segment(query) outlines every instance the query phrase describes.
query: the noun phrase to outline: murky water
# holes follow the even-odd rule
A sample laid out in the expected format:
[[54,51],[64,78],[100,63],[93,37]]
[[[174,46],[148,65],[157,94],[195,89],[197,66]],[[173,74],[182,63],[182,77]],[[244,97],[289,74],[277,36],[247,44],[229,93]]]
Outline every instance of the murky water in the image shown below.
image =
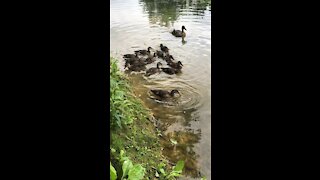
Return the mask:
[[[158,50],[161,43],[168,47],[176,61],[181,61],[184,65],[181,74],[173,75],[168,75],[164,73],[157,74],[149,77],[144,77],[142,73],[133,73],[131,76],[135,86],[135,90],[145,103],[153,112],[157,120],[159,125],[164,132],[162,143],[164,147],[164,154],[174,163],[181,159],[185,161],[185,175],[180,179],[200,179],[201,175],[211,179],[211,64],[211,3],[207,0],[111,0],[110,4],[111,10],[110,19],[111,35],[111,47],[110,54],[120,60],[120,67],[124,67],[123,54],[132,53],[136,50],[145,49],[150,46]],[[172,101],[158,101],[153,99],[149,91],[151,89],[163,89],[168,90],[177,89],[181,92],[181,97]],[[187,37],[184,40],[174,37],[170,32],[173,28],[181,30],[183,24],[186,28]],[[146,67],[156,67],[156,63],[162,60],[158,60]],[[178,144],[171,143],[176,141]]]

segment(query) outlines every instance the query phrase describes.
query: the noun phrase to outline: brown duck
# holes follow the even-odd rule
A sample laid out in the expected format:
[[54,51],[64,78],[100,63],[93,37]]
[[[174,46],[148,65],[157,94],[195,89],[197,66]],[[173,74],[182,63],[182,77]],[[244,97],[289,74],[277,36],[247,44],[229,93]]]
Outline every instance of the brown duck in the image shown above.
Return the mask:
[[142,55],[149,55],[150,53],[150,49],[153,49],[150,47],[149,46],[147,50],[138,50],[134,52]]
[[127,54],[123,55],[123,58],[133,58],[138,57],[138,53],[134,53],[136,54]]
[[161,58],[164,58],[165,56],[165,55],[162,51],[158,51],[157,49],[156,54],[157,56]]
[[183,62],[179,61],[177,63],[170,61],[172,62],[167,63],[169,64],[166,64],[175,69],[180,69],[178,70],[182,69],[183,64],[181,63]]
[[170,52],[169,51],[168,47],[164,46],[162,45],[164,44],[160,44],[161,51],[165,52],[166,53]]
[[180,72],[180,70],[172,68],[161,68],[163,72],[165,72],[167,74],[171,75],[176,74]]
[[179,30],[175,30],[175,28],[172,32],[172,36],[173,35],[176,37],[185,37],[186,36],[186,32],[185,34],[184,30],[188,30],[184,27],[186,26],[182,26],[182,31]]
[[162,65],[161,61],[160,63],[159,61],[157,64],[157,67],[155,67],[151,68],[146,71],[146,76],[149,76],[159,72],[161,72],[160,65]]
[[149,57],[145,60],[147,64],[150,64],[154,62],[155,60],[156,62],[156,54],[155,52],[153,56],[149,55]]
[[168,55],[164,57],[164,60],[168,63],[172,62],[171,58],[172,59],[174,60],[174,59],[172,55]]
[[158,97],[162,99],[168,98],[175,97],[176,93],[177,94],[181,95],[180,94],[178,90],[172,90],[171,92],[164,90],[151,90],[152,93]]

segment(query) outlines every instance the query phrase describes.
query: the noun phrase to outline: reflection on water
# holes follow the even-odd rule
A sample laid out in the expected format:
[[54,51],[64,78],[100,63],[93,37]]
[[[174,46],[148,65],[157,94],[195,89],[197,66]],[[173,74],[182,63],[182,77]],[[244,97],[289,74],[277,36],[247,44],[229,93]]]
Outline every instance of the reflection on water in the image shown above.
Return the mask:
[[211,1],[209,0],[200,0],[202,1],[194,0],[143,0],[139,0],[143,7],[143,10],[148,13],[149,21],[152,23],[156,23],[159,21],[161,22],[160,25],[168,27],[175,25],[173,23],[177,20],[180,14],[184,15],[185,16],[191,15],[192,16],[203,16],[206,9],[207,10],[211,10]]
[[[169,75],[162,73],[146,77],[141,73],[131,73],[130,77],[134,86],[134,91],[143,101],[148,108],[152,110],[157,125],[162,131],[162,138],[161,143],[164,148],[163,152],[173,164],[180,160],[186,161],[183,179],[199,179],[204,175],[207,179],[211,179],[211,83],[211,1],[203,0],[111,0],[111,17],[110,21],[111,33],[111,48],[110,52],[112,56],[118,58],[120,67],[124,67],[123,54],[132,53],[136,50],[141,49],[145,49],[150,46],[157,50],[161,48],[158,46],[162,43],[170,49],[170,54],[174,57],[176,61],[182,61],[183,65],[182,73],[175,75]],[[177,89],[181,95],[178,99],[163,101],[155,100],[150,93],[150,89],[161,89],[168,90]],[[173,28],[180,29],[183,24],[187,29],[187,35],[185,39],[175,37],[170,33]],[[147,69],[151,67],[155,67],[157,62],[164,62],[159,59],[154,63],[147,65]],[[173,145],[172,140],[178,143]]]

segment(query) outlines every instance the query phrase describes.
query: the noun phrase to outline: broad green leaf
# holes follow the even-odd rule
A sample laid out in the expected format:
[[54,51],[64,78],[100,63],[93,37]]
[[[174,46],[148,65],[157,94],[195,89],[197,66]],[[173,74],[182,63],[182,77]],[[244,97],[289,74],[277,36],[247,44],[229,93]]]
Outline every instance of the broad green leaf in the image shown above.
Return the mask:
[[122,179],[128,175],[130,169],[132,169],[133,165],[131,161],[128,159],[124,161],[122,167],[123,172]]
[[131,168],[128,174],[128,180],[139,180],[143,179],[145,172],[145,168],[144,168],[140,165],[137,165],[133,166],[132,170]]
[[182,171],[184,167],[184,161],[180,160],[180,162],[179,160],[176,166],[175,166],[173,170],[176,171]]
[[116,170],[115,169],[112,165],[110,161],[110,176],[111,180],[116,180],[117,178]]

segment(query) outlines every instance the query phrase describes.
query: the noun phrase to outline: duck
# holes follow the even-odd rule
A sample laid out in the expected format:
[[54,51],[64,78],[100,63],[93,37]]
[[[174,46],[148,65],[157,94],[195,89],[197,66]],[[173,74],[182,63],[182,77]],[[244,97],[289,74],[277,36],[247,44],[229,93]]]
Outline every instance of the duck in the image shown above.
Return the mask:
[[171,58],[172,59],[174,60],[174,59],[172,55],[168,55],[164,57],[164,60],[168,63],[172,62]]
[[182,31],[179,30],[175,30],[175,28],[172,32],[172,36],[173,35],[176,37],[185,37],[186,36],[186,32],[185,34],[184,30],[188,30],[184,27],[186,26],[182,26]]
[[156,54],[157,56],[161,58],[164,58],[164,53],[162,51],[158,51],[157,49]]
[[131,71],[141,72],[139,71],[143,71],[147,68],[143,65],[132,65],[127,68]]
[[147,50],[138,50],[134,52],[142,55],[149,55],[150,53],[150,49],[153,49],[150,47],[149,46]]
[[134,53],[136,54],[127,54],[123,55],[123,58],[133,58],[138,57],[138,53]]
[[176,74],[180,72],[178,69],[170,68],[161,68],[163,72],[165,72],[167,74],[171,75]]
[[172,62],[167,63],[169,64],[166,64],[175,69],[180,69],[178,70],[182,69],[183,64],[181,63],[183,62],[179,61],[177,63],[170,61]]
[[167,98],[175,97],[176,94],[179,94],[180,95],[179,91],[175,89],[170,91],[162,90],[150,90],[152,93],[160,98],[164,99]]
[[156,54],[155,52],[153,56],[150,56],[145,60],[147,64],[149,64],[153,63],[156,59],[154,58],[156,58]]
[[132,58],[128,58],[124,60],[126,61],[125,63],[125,68],[129,66],[127,65],[134,66],[139,66],[146,65],[146,63],[144,59],[136,57]]
[[161,51],[168,53],[169,51],[168,47],[164,46],[162,45],[164,44],[160,44]]
[[157,63],[157,67],[155,67],[151,68],[146,71],[146,76],[149,76],[154,74],[158,72],[161,72],[160,68],[160,64],[161,66],[162,64],[163,63],[159,62]]

